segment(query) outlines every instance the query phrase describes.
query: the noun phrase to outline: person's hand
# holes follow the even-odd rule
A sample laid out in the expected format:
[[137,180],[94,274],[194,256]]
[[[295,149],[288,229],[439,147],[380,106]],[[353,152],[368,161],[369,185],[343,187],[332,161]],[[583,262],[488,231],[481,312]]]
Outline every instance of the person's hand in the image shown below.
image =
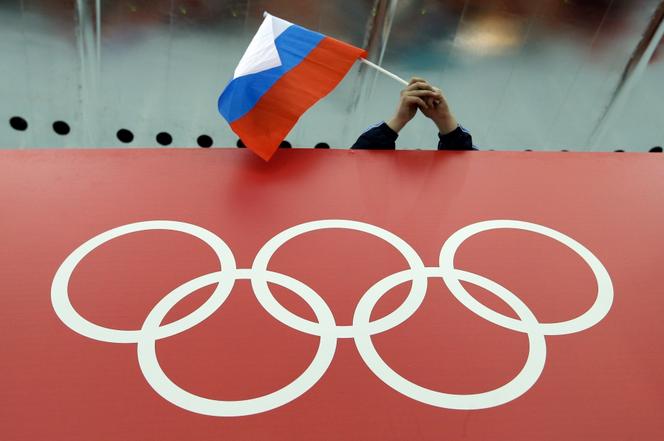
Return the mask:
[[[458,126],[458,122],[450,110],[448,103],[441,89],[434,87],[431,88],[436,94],[425,99],[427,106],[425,107],[420,107],[421,112],[433,121],[442,135],[448,134],[455,130]],[[421,83],[425,83],[427,86],[431,87],[425,80],[417,79]]]
[[393,118],[387,122],[388,126],[397,133],[401,131],[405,125],[409,123],[416,115],[418,108],[423,111],[434,110],[429,106],[433,106],[436,101],[438,96],[442,97],[441,93],[435,91],[434,88],[425,81],[419,78],[412,78],[406,89],[401,92],[400,102],[396,113]]

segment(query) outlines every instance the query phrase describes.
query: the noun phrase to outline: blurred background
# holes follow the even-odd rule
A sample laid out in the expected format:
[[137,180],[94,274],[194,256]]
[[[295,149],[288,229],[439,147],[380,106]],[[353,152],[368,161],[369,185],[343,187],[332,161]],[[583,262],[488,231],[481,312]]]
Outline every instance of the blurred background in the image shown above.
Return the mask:
[[[371,60],[405,78],[418,75],[443,88],[460,122],[473,133],[476,144],[483,150],[647,151],[664,143],[664,0],[181,0],[0,0],[0,148],[122,147],[235,147],[237,139],[216,109],[217,99],[261,22],[263,11],[367,49]],[[335,148],[348,148],[365,128],[392,115],[402,85],[358,64],[334,92],[305,115],[287,138],[294,147],[310,147],[323,142]],[[436,128],[422,116],[404,130],[398,142],[399,148],[436,148]]]

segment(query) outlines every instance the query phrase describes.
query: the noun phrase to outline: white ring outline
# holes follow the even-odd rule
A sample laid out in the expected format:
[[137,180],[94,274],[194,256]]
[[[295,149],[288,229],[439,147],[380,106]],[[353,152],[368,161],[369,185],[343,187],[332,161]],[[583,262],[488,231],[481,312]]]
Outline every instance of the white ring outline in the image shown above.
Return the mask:
[[[432,390],[414,383],[399,374],[386,363],[378,353],[369,335],[359,335],[355,337],[357,349],[368,368],[389,387],[412,399],[435,407],[462,410],[475,410],[499,406],[520,397],[533,386],[542,373],[546,359],[546,342],[543,334],[539,332],[528,333],[529,343],[528,357],[522,370],[510,381],[504,385],[490,391],[473,394],[451,394]],[[509,304],[521,319],[530,323],[537,323],[536,318],[527,306],[515,295],[497,283],[476,274],[458,270],[454,270],[455,277],[485,288]],[[375,284],[359,302],[352,322],[360,327],[366,324],[376,303],[392,288],[411,279],[413,273],[407,270],[392,275],[383,280],[387,289],[375,289]],[[426,277],[442,277],[446,271],[439,268],[426,268]]]
[[[77,265],[91,252],[98,247],[111,240],[128,234],[146,231],[163,230],[180,232],[194,236],[210,246],[218,257],[223,270],[234,270],[236,266],[234,257],[230,249],[223,240],[213,233],[201,227],[186,223],[174,221],[147,221],[129,224],[109,230],[94,237],[84,243],[72,252],[59,267],[53,279],[51,290],[51,301],[56,314],[63,323],[80,334],[92,339],[112,343],[137,343],[140,337],[141,330],[123,330],[104,327],[91,322],[80,315],[73,306],[69,297],[68,288],[70,278]],[[223,277],[212,294],[201,307],[182,318],[161,327],[158,338],[169,337],[185,331],[195,326],[214,313],[230,294],[234,285],[234,280]]]
[[[358,333],[367,333],[374,334],[383,332],[402,323],[415,312],[423,300],[426,294],[427,281],[425,277],[416,277],[413,281],[410,291],[405,301],[391,313],[367,324],[360,331],[353,325],[337,325],[335,330],[320,329],[320,325],[316,323],[298,316],[281,305],[275,298],[265,281],[252,279],[252,287],[261,304],[273,317],[287,326],[305,333],[316,335],[320,335],[324,332],[334,332],[338,338],[354,338]],[[261,248],[255,257],[252,269],[260,273],[266,271],[270,261],[275,252],[288,241],[303,234],[319,230],[336,229],[357,231],[369,234],[385,241],[394,247],[406,260],[411,270],[424,271],[424,264],[414,249],[402,239],[389,231],[367,223],[349,220],[333,219],[308,222],[287,229],[276,235]]]
[[[315,385],[326,372],[335,354],[337,338],[330,333],[321,335],[318,350],[311,364],[293,381],[279,390],[263,396],[244,400],[217,400],[201,397],[186,391],[172,381],[160,367],[156,353],[156,343],[162,320],[178,302],[202,287],[215,283],[220,283],[223,278],[222,272],[205,275],[181,285],[162,299],[154,308],[145,320],[137,347],[138,362],[145,378],[152,388],[162,397],[173,404],[189,411],[209,416],[224,417],[234,417],[250,415],[265,412],[284,405],[298,398]],[[321,297],[305,284],[284,274],[267,271],[261,275],[264,280],[281,285],[301,297],[311,307],[319,321],[327,328],[335,328],[334,316]],[[232,270],[235,279],[252,279],[255,275],[252,270],[246,269]]]
[[462,285],[459,280],[452,277],[454,272],[449,271],[443,273],[443,280],[452,294],[466,307],[482,318],[501,327],[524,333],[540,332],[546,335],[566,335],[582,331],[599,323],[608,313],[611,308],[614,294],[611,279],[606,269],[596,256],[583,245],[566,235],[550,228],[528,222],[509,220],[492,220],[469,225],[455,232],[444,244],[441,250],[439,260],[441,268],[454,268],[454,256],[459,247],[465,240],[478,233],[498,229],[512,229],[528,231],[549,237],[565,245],[581,257],[588,265],[596,278],[598,290],[596,300],[588,310],[576,318],[565,321],[553,323],[527,323],[501,314],[487,307],[475,299]]

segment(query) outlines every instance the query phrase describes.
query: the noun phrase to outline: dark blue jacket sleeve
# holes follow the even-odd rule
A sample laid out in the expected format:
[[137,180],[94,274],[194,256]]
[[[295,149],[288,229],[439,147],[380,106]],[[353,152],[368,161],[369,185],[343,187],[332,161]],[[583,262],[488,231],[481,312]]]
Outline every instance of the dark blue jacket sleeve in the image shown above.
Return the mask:
[[[396,147],[396,141],[399,135],[391,129],[385,122],[384,122],[369,129],[360,136],[351,149],[384,150],[394,150]],[[467,130],[460,126],[452,132],[445,135],[439,134],[438,150],[456,151],[471,150],[477,150],[473,145],[472,136]]]
[[396,139],[398,138],[398,134],[391,129],[385,122],[380,124],[369,129],[360,136],[351,149],[385,150],[394,150],[396,147]]
[[445,135],[439,134],[438,150],[457,151],[466,151],[477,150],[473,144],[472,135],[466,129],[460,126],[450,133]]

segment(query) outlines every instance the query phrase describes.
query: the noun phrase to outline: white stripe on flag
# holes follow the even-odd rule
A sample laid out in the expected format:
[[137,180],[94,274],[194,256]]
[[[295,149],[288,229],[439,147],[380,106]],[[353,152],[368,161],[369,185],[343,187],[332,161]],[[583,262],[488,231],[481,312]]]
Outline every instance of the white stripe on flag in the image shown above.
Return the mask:
[[270,15],[266,13],[265,18],[258,31],[251,42],[240,61],[234,73],[234,79],[243,76],[268,70],[282,65],[275,43],[276,38],[293,24],[286,21]]

